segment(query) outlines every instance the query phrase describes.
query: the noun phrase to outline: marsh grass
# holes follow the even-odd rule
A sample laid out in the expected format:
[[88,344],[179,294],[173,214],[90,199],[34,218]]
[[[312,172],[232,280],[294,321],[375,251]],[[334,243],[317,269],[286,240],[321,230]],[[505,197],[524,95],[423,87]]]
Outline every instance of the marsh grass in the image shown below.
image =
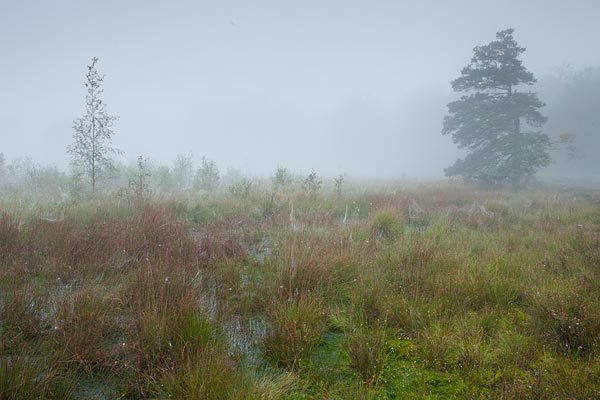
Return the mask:
[[42,295],[35,293],[35,289],[24,287],[26,288],[13,289],[13,293],[6,293],[0,304],[0,319],[1,323],[0,328],[0,352],[8,354],[12,354],[16,352],[23,346],[30,342],[36,342],[44,332],[46,323],[42,318],[43,310],[43,304]]
[[[217,193],[202,197],[191,194],[147,202],[145,209],[121,204],[108,197],[83,200],[70,205],[6,203],[0,215],[0,398],[87,398],[104,386],[108,397],[135,398],[279,399],[303,398],[597,398],[600,394],[598,348],[600,344],[599,203],[595,197],[545,192],[508,193],[470,188],[455,183],[364,190],[347,186],[343,194],[310,196],[289,189],[283,194],[261,192],[261,185],[252,185],[243,197]],[[261,321],[262,328],[243,350],[232,348],[230,337],[244,334],[243,329],[235,330],[235,321]],[[295,226],[290,223],[291,203],[294,207]],[[41,219],[45,214],[62,218]]]
[[30,353],[22,353],[18,355],[4,356],[0,359],[0,399],[13,400],[54,399],[73,399],[74,389],[78,383],[75,375],[67,374],[60,368],[54,367],[44,358],[32,352]]
[[377,212],[373,217],[371,224],[373,232],[377,237],[381,238],[385,238],[392,239],[396,237],[400,234],[401,230],[401,226],[396,215],[391,211],[384,210]]
[[236,385],[236,377],[234,373],[233,366],[220,353],[214,353],[211,349],[198,354],[191,358],[185,360],[171,370],[164,371],[159,381],[159,389],[156,389],[155,395],[185,400],[204,399],[230,399],[234,397]]
[[264,340],[265,355],[278,364],[283,365],[293,369],[298,367],[300,363],[306,359],[321,341],[324,329],[323,310],[319,299],[303,295],[295,298],[291,297],[283,301],[276,299],[272,302],[267,310],[267,316],[270,324],[270,328]]
[[368,385],[375,385],[384,366],[386,361],[387,350],[386,345],[386,333],[384,329],[379,327],[373,328],[369,328],[363,325],[359,325],[358,327],[354,328],[347,341],[347,350],[350,360],[350,367],[358,373],[364,382]]
[[39,373],[38,367],[34,361],[24,357],[3,357],[0,361],[0,398],[5,399],[20,399],[35,398],[35,393],[39,390],[39,386],[36,381],[36,378]]
[[112,369],[119,355],[118,351],[120,346],[114,346],[114,338],[120,337],[120,329],[114,316],[118,314],[121,308],[118,301],[105,296],[100,292],[86,288],[82,288],[57,302],[52,326],[49,333],[53,357],[53,362],[66,368],[74,368],[88,374]]

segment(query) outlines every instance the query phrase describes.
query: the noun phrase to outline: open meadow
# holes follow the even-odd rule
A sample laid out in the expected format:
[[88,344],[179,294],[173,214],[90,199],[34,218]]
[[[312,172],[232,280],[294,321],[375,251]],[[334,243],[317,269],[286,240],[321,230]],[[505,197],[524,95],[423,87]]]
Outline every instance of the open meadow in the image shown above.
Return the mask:
[[5,197],[0,204],[0,399],[19,399],[411,399],[493,398],[508,399],[600,399],[600,194],[591,190],[506,192],[478,189],[454,181],[427,185],[391,185],[367,188],[354,185],[341,193],[328,190],[311,193],[291,189],[279,192],[253,187],[199,196],[190,194],[128,202],[107,195],[65,204],[25,203]]
[[0,400],[361,400],[410,399],[600,400],[600,51],[600,1],[443,0],[417,1],[152,1],[12,1],[0,1],[0,384]]

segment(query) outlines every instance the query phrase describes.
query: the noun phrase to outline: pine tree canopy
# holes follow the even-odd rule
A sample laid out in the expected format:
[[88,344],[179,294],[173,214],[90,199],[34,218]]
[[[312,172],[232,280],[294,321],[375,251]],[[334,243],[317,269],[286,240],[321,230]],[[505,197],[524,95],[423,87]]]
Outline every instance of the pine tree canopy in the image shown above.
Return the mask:
[[539,169],[549,164],[550,158],[548,152],[550,145],[549,137],[538,130],[547,120],[538,110],[544,105],[533,92],[518,91],[523,85],[531,85],[536,82],[533,74],[526,69],[518,57],[526,48],[519,47],[513,36],[513,29],[507,29],[496,34],[496,40],[484,46],[475,47],[473,57],[469,65],[461,70],[461,76],[452,82],[453,91],[469,93],[448,104],[448,114],[444,120],[442,133],[452,135],[453,142],[461,149],[466,149],[467,155],[445,170],[447,176],[462,176],[466,178],[493,183],[509,181],[514,185],[520,185],[526,177],[533,175]]

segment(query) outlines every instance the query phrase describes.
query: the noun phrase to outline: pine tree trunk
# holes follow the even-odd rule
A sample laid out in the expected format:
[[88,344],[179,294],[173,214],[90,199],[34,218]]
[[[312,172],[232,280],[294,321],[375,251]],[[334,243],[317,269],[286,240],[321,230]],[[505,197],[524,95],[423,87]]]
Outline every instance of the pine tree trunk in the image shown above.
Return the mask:
[[[512,150],[511,159],[511,167],[512,171],[510,173],[511,184],[513,189],[519,189],[521,182],[521,171],[522,153],[521,144],[522,146],[520,123],[520,117],[516,114],[513,118],[513,127],[511,135],[511,142],[510,146]],[[512,85],[509,85],[508,90],[509,103],[511,104],[511,111],[515,109],[512,105],[513,99]]]

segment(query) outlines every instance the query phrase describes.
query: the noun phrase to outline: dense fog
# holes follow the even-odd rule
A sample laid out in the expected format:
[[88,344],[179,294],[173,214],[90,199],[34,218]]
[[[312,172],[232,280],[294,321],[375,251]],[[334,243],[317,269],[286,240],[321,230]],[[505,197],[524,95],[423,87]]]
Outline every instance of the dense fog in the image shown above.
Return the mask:
[[0,149],[7,164],[32,163],[56,167],[59,174],[69,169],[68,145],[72,142],[73,120],[84,113],[86,67],[93,56],[99,57],[98,70],[105,75],[103,99],[109,112],[120,117],[114,127],[114,146],[124,151],[118,160],[130,165],[142,154],[154,163],[172,166],[177,156],[192,154],[195,164],[204,156],[215,161],[223,173],[228,167],[256,176],[270,176],[279,164],[302,174],[314,169],[325,177],[345,173],[353,177],[436,178],[461,154],[449,137],[440,134],[447,103],[458,96],[449,85],[471,58],[473,47],[492,41],[497,30],[515,28],[515,39],[526,48],[522,62],[538,79],[537,85],[523,90],[535,90],[547,105],[542,111],[550,119],[542,129],[553,138],[565,133],[574,135],[575,152],[569,158],[563,150],[552,153],[557,161],[543,172],[548,176],[600,176],[600,161],[595,153],[600,147],[600,53],[593,48],[600,34],[600,3],[593,1],[505,1],[467,1],[379,2],[337,1],[203,1],[199,2],[129,1],[80,2],[70,1],[8,1],[0,3]]

